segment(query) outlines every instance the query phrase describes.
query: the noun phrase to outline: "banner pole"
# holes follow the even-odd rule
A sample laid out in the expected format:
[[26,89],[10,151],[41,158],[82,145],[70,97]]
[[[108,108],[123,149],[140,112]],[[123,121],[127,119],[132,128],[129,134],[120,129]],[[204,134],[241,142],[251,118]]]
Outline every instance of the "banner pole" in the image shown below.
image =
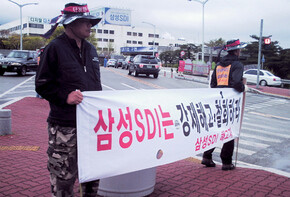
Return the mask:
[[80,185],[80,197],[83,197],[82,186],[81,182],[79,185]]
[[[242,106],[241,118],[240,125],[239,133],[238,137],[236,141],[236,153],[235,162],[235,166],[237,165],[238,149],[240,134],[242,128],[242,124],[244,112],[245,103],[246,93],[246,89],[243,93]],[[243,78],[243,83],[246,87],[247,80],[246,78]]]

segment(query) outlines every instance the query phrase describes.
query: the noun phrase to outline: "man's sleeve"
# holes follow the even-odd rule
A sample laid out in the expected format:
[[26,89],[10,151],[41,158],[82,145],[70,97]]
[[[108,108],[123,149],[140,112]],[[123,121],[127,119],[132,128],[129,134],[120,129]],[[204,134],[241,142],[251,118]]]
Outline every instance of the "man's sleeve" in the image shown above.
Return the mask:
[[50,102],[60,105],[66,104],[67,96],[68,95],[64,95],[60,90],[60,86],[59,83],[57,79],[58,63],[58,57],[53,45],[50,45],[45,48],[43,53],[41,56],[39,66],[36,74],[35,81],[35,88],[37,93]]
[[240,63],[238,63],[237,66],[235,66],[232,72],[233,88],[239,92],[243,92],[245,89],[245,87],[243,83],[243,65]]

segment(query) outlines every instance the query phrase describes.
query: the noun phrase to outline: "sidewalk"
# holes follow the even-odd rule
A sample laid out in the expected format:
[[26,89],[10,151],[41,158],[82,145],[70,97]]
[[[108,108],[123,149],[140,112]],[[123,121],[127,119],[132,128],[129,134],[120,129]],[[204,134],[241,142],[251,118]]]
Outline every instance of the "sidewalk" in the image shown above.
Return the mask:
[[[12,135],[0,136],[0,196],[11,196],[15,197],[22,196],[34,197],[45,196],[50,196],[49,174],[46,168],[46,164],[47,158],[46,154],[47,144],[47,125],[46,120],[49,110],[49,106],[46,100],[28,97],[6,107],[12,111]],[[266,171],[262,169],[247,168],[239,166],[233,171],[222,171],[220,164],[215,168],[206,168],[201,165],[199,160],[191,158],[161,166],[157,168],[157,173],[155,190],[149,197],[165,196],[232,196],[281,196],[290,197],[290,178],[286,176],[280,175]],[[76,183],[75,188],[76,196],[79,196],[78,187]]]
[[[256,88],[256,85],[248,85],[249,89],[248,91],[254,93],[263,94],[265,95],[278,97],[283,98],[290,99],[290,89],[283,88],[279,87],[259,86],[259,88]],[[164,69],[160,71],[160,75],[164,75],[165,76],[174,78],[179,79],[192,81],[201,83],[205,84],[209,84],[209,82],[210,78],[206,76],[191,75],[185,74],[181,76],[179,76],[174,70],[172,75],[171,72],[170,68],[162,68]]]

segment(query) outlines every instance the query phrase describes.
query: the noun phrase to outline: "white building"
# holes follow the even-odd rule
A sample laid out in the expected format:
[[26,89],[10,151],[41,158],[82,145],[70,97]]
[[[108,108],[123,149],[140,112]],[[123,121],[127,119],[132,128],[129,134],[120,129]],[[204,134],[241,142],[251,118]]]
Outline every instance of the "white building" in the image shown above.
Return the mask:
[[[103,18],[101,22],[92,30],[96,32],[96,37],[98,40],[97,49],[99,53],[105,55],[113,53],[116,54],[121,54],[121,47],[147,47],[149,48],[155,46],[155,48],[160,54],[161,50],[167,47],[174,50],[181,45],[186,44],[186,41],[183,39],[174,40],[168,39],[163,38],[158,29],[151,23],[145,22],[144,26],[149,26],[147,27],[140,27],[132,26],[131,21],[131,10],[113,8],[104,7],[91,10],[91,14]],[[38,17],[29,17],[31,16],[22,18],[23,27],[22,32],[23,35],[28,35],[32,36],[41,35],[48,31],[51,28],[50,19]],[[20,20],[17,20],[0,26],[0,30],[7,30],[11,33],[15,33],[20,34]]]

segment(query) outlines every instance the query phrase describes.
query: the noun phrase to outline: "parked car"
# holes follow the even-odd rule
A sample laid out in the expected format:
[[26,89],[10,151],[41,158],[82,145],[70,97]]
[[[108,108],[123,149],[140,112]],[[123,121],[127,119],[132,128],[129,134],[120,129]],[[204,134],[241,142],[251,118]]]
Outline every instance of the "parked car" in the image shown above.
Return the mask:
[[133,61],[134,56],[127,56],[123,65],[122,64],[122,69],[128,69],[129,67],[129,66]]
[[118,59],[116,63],[115,68],[122,67],[122,65],[123,65],[125,61],[122,59]]
[[155,77],[153,78],[157,78],[160,70],[160,65],[159,65],[157,60],[154,56],[142,55],[136,55],[133,60],[133,63],[129,65],[129,73],[127,74],[131,75],[133,73],[136,77],[140,74],[146,74],[146,76],[149,76],[151,74]]
[[[266,70],[260,70],[259,77],[259,85],[264,86],[281,86],[281,78],[278,77],[274,75],[270,72]],[[257,76],[258,70],[256,69],[251,69],[244,71],[243,77],[247,79],[247,83],[250,83],[257,84]]]
[[36,71],[37,69],[37,52],[35,51],[21,50],[12,50],[7,56],[7,57],[1,60],[0,61],[0,73],[1,77],[6,72],[17,72],[17,74],[22,76],[26,75],[26,72],[31,71]]
[[109,59],[107,63],[107,67],[111,67],[109,66],[115,67],[116,63],[117,60],[115,59]]

